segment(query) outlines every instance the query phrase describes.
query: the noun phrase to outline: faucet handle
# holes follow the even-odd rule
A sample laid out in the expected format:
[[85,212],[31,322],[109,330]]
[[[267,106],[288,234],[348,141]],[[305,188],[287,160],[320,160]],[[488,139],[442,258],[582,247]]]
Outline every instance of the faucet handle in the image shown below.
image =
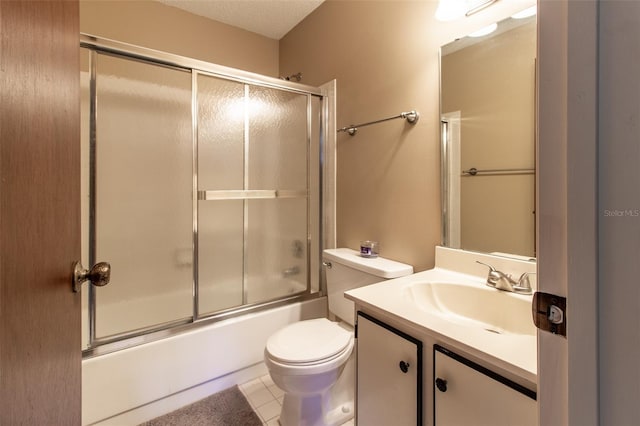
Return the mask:
[[476,260],[476,263],[486,266],[490,269],[490,272],[497,272],[497,271],[492,265],[479,261]]
[[518,293],[528,294],[532,294],[532,289],[529,277],[531,275],[535,275],[535,272],[525,272],[519,278],[516,286],[513,286],[514,291]]
[[489,272],[487,278],[487,284],[494,286],[497,284],[498,280],[500,280],[502,276],[502,274],[496,269],[491,265],[478,261],[475,262],[477,263],[486,266],[489,268]]

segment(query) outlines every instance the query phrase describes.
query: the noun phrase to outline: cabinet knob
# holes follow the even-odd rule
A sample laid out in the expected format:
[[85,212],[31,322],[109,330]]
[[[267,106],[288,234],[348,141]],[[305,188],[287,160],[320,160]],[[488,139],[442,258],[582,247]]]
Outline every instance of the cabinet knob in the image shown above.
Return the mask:
[[435,382],[437,388],[442,392],[446,392],[447,390],[447,381],[441,378],[437,378]]
[[400,370],[404,373],[407,373],[410,365],[409,363],[404,361],[400,361],[399,366]]

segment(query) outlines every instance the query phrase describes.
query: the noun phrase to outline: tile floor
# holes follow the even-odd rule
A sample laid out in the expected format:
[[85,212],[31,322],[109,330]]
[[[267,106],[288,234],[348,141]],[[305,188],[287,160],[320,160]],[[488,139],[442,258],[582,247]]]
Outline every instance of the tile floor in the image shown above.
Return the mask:
[[[254,410],[260,417],[264,425],[269,426],[280,426],[278,421],[284,393],[276,386],[268,374],[238,386]],[[354,421],[350,420],[342,426],[354,426]]]

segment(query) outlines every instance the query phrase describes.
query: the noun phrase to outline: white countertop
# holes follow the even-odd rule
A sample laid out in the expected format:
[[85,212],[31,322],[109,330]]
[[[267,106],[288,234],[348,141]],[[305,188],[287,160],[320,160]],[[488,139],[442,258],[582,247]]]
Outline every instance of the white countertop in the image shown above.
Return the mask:
[[[537,383],[537,337],[535,331],[531,334],[496,334],[482,328],[453,322],[436,313],[431,313],[422,309],[403,295],[403,289],[413,283],[427,281],[468,284],[485,286],[485,281],[477,276],[464,274],[440,268],[434,269],[362,287],[345,292],[345,297],[353,301],[358,305],[382,312],[393,317],[398,321],[403,321],[413,328],[418,328],[443,343],[460,349],[471,355],[532,383]],[[515,297],[531,298],[531,296],[513,295]],[[497,292],[500,290],[488,289]]]

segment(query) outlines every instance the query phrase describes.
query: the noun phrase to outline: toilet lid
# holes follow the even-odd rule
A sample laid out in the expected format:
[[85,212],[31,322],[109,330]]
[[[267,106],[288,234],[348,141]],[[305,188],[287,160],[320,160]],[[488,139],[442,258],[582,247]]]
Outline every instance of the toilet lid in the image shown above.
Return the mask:
[[330,358],[344,350],[349,345],[353,334],[325,318],[311,320],[302,321],[288,325],[271,336],[267,342],[266,349],[272,359],[287,363],[309,363]]

